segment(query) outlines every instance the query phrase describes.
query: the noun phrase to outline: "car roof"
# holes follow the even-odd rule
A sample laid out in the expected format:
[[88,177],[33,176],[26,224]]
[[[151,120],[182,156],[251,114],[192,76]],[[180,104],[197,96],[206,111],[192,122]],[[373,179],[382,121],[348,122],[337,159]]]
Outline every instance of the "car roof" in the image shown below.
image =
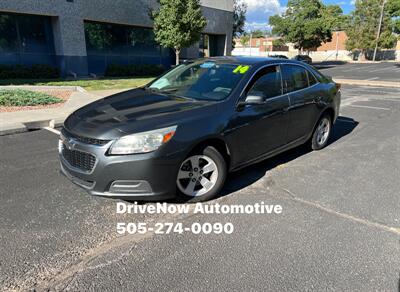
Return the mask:
[[244,65],[266,65],[270,63],[275,63],[279,60],[279,63],[289,63],[298,64],[299,62],[281,58],[283,59],[264,57],[263,57],[241,56],[226,56],[222,57],[216,57],[206,58],[202,60],[207,60],[219,62],[233,63],[236,64],[238,63]]

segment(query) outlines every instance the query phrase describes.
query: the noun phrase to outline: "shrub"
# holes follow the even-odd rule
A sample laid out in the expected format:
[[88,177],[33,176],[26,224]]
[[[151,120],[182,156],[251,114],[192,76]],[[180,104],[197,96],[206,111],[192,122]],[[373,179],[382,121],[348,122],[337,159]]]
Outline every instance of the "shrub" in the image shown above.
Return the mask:
[[58,68],[53,67],[49,65],[43,64],[36,64],[31,66],[21,65],[0,65],[0,79],[48,79],[59,78],[60,74]]
[[58,68],[43,64],[37,64],[30,67],[32,75],[37,75],[36,77],[34,76],[32,77],[35,78],[53,79],[61,77],[60,76],[60,73]]
[[6,89],[4,90],[0,90],[0,106],[27,106],[44,105],[58,103],[62,102],[62,100],[56,97],[54,97],[44,93],[25,90],[18,89],[12,90]]
[[114,64],[110,64],[109,66],[108,64],[105,74],[105,76],[114,77],[118,77],[141,76],[156,76],[162,74],[165,70],[165,68],[161,65],[144,64],[140,65],[133,64],[125,65]]

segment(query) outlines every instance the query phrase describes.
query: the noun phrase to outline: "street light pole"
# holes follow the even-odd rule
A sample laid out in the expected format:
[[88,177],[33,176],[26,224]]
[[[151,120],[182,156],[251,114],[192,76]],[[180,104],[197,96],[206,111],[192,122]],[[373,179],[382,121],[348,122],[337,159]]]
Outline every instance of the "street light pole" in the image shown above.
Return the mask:
[[373,56],[373,61],[377,60],[376,59],[376,55],[378,47],[378,44],[381,32],[382,25],[384,13],[384,8],[386,0],[383,0],[383,2],[381,8],[380,20],[379,21],[378,30],[377,34],[376,43]]

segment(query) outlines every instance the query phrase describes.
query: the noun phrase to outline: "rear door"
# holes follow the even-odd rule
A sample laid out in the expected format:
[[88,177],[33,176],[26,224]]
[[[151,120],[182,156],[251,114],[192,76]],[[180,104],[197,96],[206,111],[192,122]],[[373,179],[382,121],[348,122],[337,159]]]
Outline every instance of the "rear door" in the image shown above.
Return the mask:
[[258,157],[285,144],[288,121],[287,113],[289,106],[289,98],[283,91],[280,65],[272,65],[260,70],[253,78],[245,90],[245,94],[241,97],[244,101],[247,95],[262,95],[264,98],[264,103],[256,105],[247,105],[243,108],[237,109],[236,116],[231,121],[230,127],[234,129],[228,136],[228,140],[232,141],[231,145],[234,145],[234,164],[238,164],[243,163]]
[[290,100],[289,117],[290,120],[287,135],[287,141],[290,142],[302,139],[308,136],[312,130],[319,113],[318,103],[321,98],[321,93],[316,78],[304,67],[299,65],[285,64],[281,66],[282,68],[282,75],[285,92],[289,95]]

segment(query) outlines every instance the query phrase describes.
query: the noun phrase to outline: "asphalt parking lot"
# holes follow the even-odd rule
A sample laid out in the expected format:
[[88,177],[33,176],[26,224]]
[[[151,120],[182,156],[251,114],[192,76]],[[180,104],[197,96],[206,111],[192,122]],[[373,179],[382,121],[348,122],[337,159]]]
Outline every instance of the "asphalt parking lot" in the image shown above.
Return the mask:
[[[86,290],[193,291],[228,291],[233,290],[260,291],[400,291],[400,118],[400,89],[348,86],[343,86],[342,109],[329,146],[320,152],[311,152],[301,147],[232,174],[220,198],[210,203],[251,204],[262,201],[266,203],[282,205],[284,213],[277,215],[116,215],[116,200],[91,197],[68,181],[58,172],[57,135],[45,130],[0,137],[1,194],[0,199],[0,287],[4,290],[63,290],[82,291]],[[231,235],[156,235],[152,234],[117,236],[116,222],[154,222],[158,221],[190,222],[233,222],[236,231]]]
[[345,63],[341,64],[339,63],[335,64],[334,61],[332,64],[320,65],[316,65],[325,75],[332,76],[338,79],[351,79],[373,81],[385,81],[400,82],[400,63],[398,62],[367,63],[363,63],[359,64],[355,63]]

